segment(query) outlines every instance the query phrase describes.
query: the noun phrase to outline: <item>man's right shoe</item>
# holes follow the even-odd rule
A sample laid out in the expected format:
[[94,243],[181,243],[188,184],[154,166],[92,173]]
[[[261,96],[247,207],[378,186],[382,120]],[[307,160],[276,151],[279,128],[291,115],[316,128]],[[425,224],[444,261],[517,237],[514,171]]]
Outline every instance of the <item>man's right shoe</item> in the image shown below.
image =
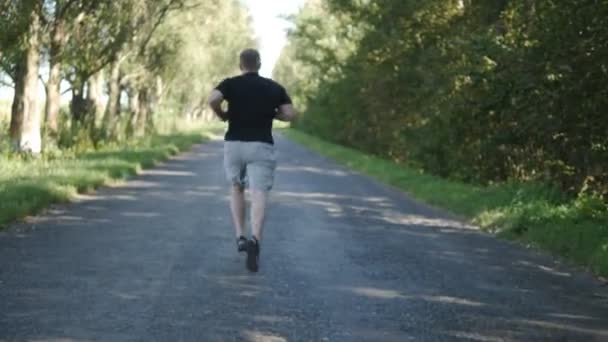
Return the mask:
[[252,272],[257,272],[259,265],[259,258],[260,248],[258,240],[254,237],[247,241],[247,258],[246,265],[248,270]]

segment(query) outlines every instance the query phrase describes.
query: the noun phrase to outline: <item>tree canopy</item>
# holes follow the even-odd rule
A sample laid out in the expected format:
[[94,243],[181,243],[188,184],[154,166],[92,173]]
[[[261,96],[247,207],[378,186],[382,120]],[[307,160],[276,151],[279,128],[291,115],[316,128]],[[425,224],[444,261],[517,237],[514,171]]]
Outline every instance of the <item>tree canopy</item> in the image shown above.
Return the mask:
[[294,20],[295,28],[275,70],[275,77],[287,85],[304,111],[300,128],[339,142],[442,176],[478,183],[488,183],[515,180],[536,180],[549,182],[571,193],[591,192],[597,194],[608,193],[608,89],[608,2],[594,0],[556,1],[384,0],[347,1],[337,0],[310,0]]
[[[17,150],[40,152],[45,131],[46,142],[69,146],[83,136],[74,137],[73,130],[86,130],[90,140],[115,139],[124,136],[141,135],[153,129],[158,116],[200,116],[204,113],[202,102],[213,83],[230,73],[238,71],[238,53],[244,48],[257,46],[247,10],[240,1],[182,0],[0,0],[0,74],[1,86],[11,86],[15,89],[11,117],[10,134],[13,145]],[[62,110],[60,105],[62,84],[69,84],[70,105]],[[44,81],[47,95],[45,107],[38,97],[37,86],[40,78]]]

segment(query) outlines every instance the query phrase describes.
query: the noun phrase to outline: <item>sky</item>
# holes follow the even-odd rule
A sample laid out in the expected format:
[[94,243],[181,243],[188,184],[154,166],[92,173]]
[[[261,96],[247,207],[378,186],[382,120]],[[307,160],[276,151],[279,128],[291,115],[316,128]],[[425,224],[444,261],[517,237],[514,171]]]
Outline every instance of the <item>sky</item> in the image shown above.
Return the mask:
[[[253,20],[255,34],[260,44],[260,50],[262,61],[262,68],[259,73],[263,76],[268,77],[272,77],[272,70],[286,42],[286,31],[291,26],[289,22],[281,18],[281,16],[297,13],[306,0],[242,0],[248,7]],[[3,87],[0,87],[0,100],[8,100],[12,99],[12,89]],[[44,96],[44,90],[40,84],[39,92]]]
[[286,30],[290,27],[290,23],[281,18],[281,16],[297,13],[300,7],[304,5],[305,0],[243,0],[249,8],[252,17],[256,35],[260,43],[260,50],[262,61],[262,68],[260,71],[261,76],[271,77],[273,67],[280,55],[282,49],[286,42]]

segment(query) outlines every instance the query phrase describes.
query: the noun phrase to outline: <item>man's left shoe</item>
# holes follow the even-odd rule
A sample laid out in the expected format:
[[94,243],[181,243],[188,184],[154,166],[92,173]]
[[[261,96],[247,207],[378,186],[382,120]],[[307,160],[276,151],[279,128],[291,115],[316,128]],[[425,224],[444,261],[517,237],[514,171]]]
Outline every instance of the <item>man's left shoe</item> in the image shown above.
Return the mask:
[[260,248],[258,240],[253,236],[247,243],[247,258],[246,265],[248,270],[252,272],[257,272],[259,267],[259,258]]
[[248,242],[246,238],[244,236],[240,236],[237,240],[237,248],[238,252],[243,252],[247,250],[247,246]]

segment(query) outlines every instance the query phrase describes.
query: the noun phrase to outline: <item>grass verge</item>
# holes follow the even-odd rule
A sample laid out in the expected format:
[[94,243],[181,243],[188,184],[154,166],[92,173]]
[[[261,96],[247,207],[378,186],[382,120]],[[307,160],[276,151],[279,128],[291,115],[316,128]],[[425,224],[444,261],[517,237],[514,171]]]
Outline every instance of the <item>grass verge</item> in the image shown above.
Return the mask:
[[117,181],[136,174],[143,168],[150,167],[196,144],[207,140],[215,127],[203,130],[157,135],[121,144],[112,144],[99,149],[81,152],[62,151],[58,154],[49,153],[37,158],[5,155],[0,157],[0,227],[28,215],[34,214],[53,203],[69,201],[75,194],[89,192],[102,185]]
[[328,142],[293,129],[282,131],[290,138],[357,171],[361,172],[400,189],[425,202],[442,208],[465,217],[483,229],[495,233],[501,237],[522,241],[532,246],[543,249],[573,261],[602,276],[608,276],[608,209],[603,201],[599,198],[584,196],[574,199],[569,199],[557,190],[545,185],[530,183],[507,183],[484,187],[449,180],[425,174],[396,163]]

